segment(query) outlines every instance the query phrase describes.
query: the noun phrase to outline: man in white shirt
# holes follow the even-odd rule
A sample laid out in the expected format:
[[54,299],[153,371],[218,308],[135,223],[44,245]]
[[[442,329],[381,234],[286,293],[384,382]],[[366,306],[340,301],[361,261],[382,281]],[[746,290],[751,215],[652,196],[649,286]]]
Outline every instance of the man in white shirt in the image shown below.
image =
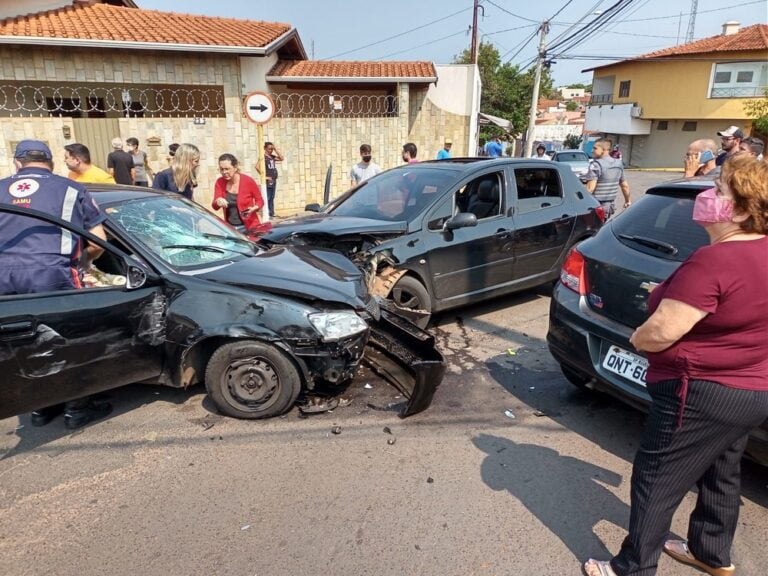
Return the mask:
[[377,174],[379,174],[382,170],[378,165],[372,162],[371,146],[367,144],[362,144],[359,149],[361,157],[361,161],[353,166],[350,173],[350,186],[355,186]]

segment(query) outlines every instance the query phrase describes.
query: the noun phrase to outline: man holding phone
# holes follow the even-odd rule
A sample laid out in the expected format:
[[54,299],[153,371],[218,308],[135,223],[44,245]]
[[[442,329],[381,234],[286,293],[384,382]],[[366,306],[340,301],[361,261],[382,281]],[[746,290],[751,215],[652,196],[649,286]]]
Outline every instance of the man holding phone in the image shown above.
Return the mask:
[[716,157],[717,145],[714,140],[708,139],[702,139],[691,142],[684,159],[684,177],[688,178],[707,175],[713,177],[719,175],[720,167],[716,165]]

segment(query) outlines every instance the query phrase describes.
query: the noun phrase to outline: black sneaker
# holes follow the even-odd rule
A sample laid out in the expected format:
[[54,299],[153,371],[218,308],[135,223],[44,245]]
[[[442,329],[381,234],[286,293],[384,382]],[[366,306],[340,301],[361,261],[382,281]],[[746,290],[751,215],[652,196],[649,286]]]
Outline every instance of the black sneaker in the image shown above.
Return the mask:
[[45,426],[57,416],[63,412],[63,404],[59,404],[31,412],[30,423],[31,425],[37,427]]
[[107,402],[90,402],[82,408],[67,410],[64,415],[64,423],[66,428],[72,430],[80,428],[93,421],[103,418],[112,412],[112,405]]

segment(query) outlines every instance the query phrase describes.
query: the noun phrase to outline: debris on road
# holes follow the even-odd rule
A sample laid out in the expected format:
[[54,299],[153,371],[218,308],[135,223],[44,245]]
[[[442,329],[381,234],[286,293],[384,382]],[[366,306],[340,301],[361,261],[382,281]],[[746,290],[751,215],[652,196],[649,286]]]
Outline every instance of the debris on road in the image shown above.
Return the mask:
[[206,431],[212,428],[215,424],[211,422],[202,422],[203,431]]
[[143,438],[149,442],[154,442],[156,441],[158,437],[158,433],[154,431],[147,433]]
[[311,414],[328,412],[334,409],[340,405],[340,399],[332,397],[330,398],[327,397],[313,396],[308,398],[307,402],[304,404],[299,406],[299,411],[306,414]]
[[365,389],[373,389],[373,387],[370,383],[366,383],[364,386]]
[[388,445],[394,445],[396,442],[396,438],[393,437],[388,439],[387,442]]
[[247,524],[240,527],[241,531],[243,531],[247,530],[251,528],[251,525],[249,524]]
[[332,434],[337,435],[341,434],[342,430],[341,426],[334,426],[331,430],[331,432]]
[[387,434],[392,435],[392,433],[391,429],[387,426],[386,425],[383,429],[383,432]]
[[514,413],[510,410],[505,410],[504,415],[509,418],[511,419],[515,419],[515,417]]
[[428,484],[430,484],[434,483],[434,479],[431,477],[427,477],[427,480],[426,480]]
[[512,356],[516,355],[516,351],[514,349],[510,348],[508,349],[507,350],[507,354],[511,356]]
[[537,410],[532,414],[537,417],[543,417],[548,415],[544,412],[539,410]]

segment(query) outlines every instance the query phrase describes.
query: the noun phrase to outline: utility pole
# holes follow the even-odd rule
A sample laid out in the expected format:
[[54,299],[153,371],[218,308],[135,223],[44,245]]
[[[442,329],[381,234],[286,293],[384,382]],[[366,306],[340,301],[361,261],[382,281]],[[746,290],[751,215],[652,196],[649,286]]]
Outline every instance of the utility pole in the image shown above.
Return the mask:
[[693,42],[694,37],[695,25],[696,18],[698,6],[698,0],[692,0],[691,3],[690,15],[686,37],[686,43]]
[[472,33],[471,40],[471,64],[477,64],[478,56],[478,49],[477,42],[478,38],[477,31],[477,25],[479,5],[479,0],[474,0],[473,15]]
[[529,123],[526,137],[524,157],[531,157],[533,149],[533,141],[538,100],[540,88],[541,75],[544,62],[546,55],[546,37],[549,30],[549,21],[543,21],[539,29],[540,36],[533,88],[532,99],[529,118]]

